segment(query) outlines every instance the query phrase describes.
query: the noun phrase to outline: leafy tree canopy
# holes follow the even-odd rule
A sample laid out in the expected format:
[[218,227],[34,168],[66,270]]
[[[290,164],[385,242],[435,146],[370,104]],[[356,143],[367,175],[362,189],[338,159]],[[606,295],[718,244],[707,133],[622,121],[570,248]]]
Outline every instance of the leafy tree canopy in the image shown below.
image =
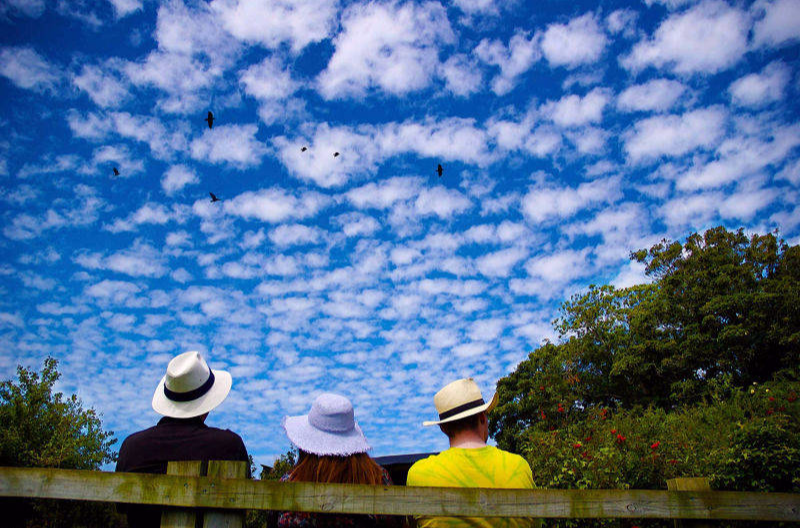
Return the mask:
[[735,387],[767,381],[777,376],[795,377],[800,357],[800,246],[789,246],[773,234],[748,236],[741,230],[733,232],[720,227],[690,235],[684,243],[665,240],[649,249],[633,252],[630,258],[644,264],[653,283],[620,289],[609,286],[591,286],[587,292],[574,296],[562,306],[560,317],[554,323],[561,342],[543,344],[497,385],[501,403],[492,415],[490,430],[502,447],[521,452],[524,433],[530,428],[545,430],[585,420],[590,413],[605,409],[626,409],[651,406],[668,410],[708,398],[713,386],[723,380]]
[[66,397],[60,392],[53,393],[53,387],[60,376],[57,359],[47,358],[41,372],[17,366],[18,381],[3,381],[0,385],[0,466],[53,467],[76,469],[98,469],[102,464],[115,460],[115,454],[112,449],[113,433],[104,431],[99,417],[94,409],[85,410],[80,400],[74,394]]

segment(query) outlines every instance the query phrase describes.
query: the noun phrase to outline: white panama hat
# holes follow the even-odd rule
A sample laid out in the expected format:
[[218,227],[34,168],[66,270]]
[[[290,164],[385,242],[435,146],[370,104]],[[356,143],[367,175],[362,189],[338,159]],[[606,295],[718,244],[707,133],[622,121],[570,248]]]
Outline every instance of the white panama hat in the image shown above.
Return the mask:
[[190,351],[179,355],[172,359],[168,365],[166,374],[157,387],[152,400],[152,407],[158,413],[164,416],[176,418],[190,418],[202,415],[212,410],[224,401],[230,391],[232,384],[231,375],[227,372],[219,370],[211,370],[205,361],[197,351]]
[[327,455],[342,456],[347,456],[358,453],[364,453],[371,449],[362,431],[355,421],[353,408],[349,399],[343,396],[329,393],[324,393],[316,398],[308,415],[285,417],[282,421],[282,425],[290,441],[301,450],[313,454],[323,456]]
[[422,426],[429,426],[452,422],[484,411],[489,412],[497,405],[499,394],[495,393],[489,404],[485,402],[479,389],[473,378],[465,378],[450,383],[435,394],[434,401],[439,417],[438,421],[424,421]]

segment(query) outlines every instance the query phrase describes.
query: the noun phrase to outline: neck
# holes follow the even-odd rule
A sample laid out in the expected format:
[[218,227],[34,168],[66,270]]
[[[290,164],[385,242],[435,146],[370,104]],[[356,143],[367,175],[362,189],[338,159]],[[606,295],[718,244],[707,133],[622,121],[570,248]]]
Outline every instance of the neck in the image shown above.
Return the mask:
[[476,449],[479,448],[486,447],[486,443],[482,436],[476,431],[464,431],[449,439],[451,449],[452,448]]

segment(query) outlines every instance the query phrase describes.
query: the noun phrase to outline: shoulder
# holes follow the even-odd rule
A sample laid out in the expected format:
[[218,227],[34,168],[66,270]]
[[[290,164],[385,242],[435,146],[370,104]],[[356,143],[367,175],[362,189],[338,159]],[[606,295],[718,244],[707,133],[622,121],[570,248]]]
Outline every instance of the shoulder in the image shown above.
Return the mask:
[[224,442],[233,445],[244,445],[242,438],[236,433],[228,429],[223,429],[212,427],[208,427],[205,433],[220,442]]
[[520,455],[499,449],[500,448],[495,448],[498,457],[502,457],[507,463],[525,467],[530,471],[530,467],[526,459]]
[[156,428],[155,426],[133,433],[126,437],[122,443],[120,450],[133,447],[142,442],[146,442],[154,433]]
[[441,472],[439,470],[445,461],[446,451],[437,455],[433,455],[415,462],[410,468],[407,475],[407,485],[423,485],[428,482],[430,477]]

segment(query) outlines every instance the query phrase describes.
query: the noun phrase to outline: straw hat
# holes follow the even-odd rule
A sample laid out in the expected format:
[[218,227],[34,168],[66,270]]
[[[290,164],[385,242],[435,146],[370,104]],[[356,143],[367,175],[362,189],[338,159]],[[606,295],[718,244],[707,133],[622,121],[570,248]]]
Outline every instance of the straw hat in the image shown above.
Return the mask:
[[289,440],[302,451],[322,456],[327,455],[346,456],[358,453],[364,453],[371,449],[363,433],[354,418],[354,412],[350,400],[343,396],[329,393],[324,393],[316,398],[308,415],[284,417],[282,424]]
[[456,421],[484,411],[489,412],[495,407],[498,401],[498,393],[494,395],[489,403],[485,402],[479,389],[472,377],[455,381],[447,385],[434,395],[434,401],[439,417],[438,421],[424,421],[422,426],[429,426]]
[[190,418],[202,415],[212,410],[224,401],[232,387],[232,379],[230,373],[219,370],[211,370],[197,351],[190,351],[179,355],[172,359],[168,365],[166,374],[159,384],[155,391],[152,402],[153,409],[158,413],[167,417],[180,418]]

